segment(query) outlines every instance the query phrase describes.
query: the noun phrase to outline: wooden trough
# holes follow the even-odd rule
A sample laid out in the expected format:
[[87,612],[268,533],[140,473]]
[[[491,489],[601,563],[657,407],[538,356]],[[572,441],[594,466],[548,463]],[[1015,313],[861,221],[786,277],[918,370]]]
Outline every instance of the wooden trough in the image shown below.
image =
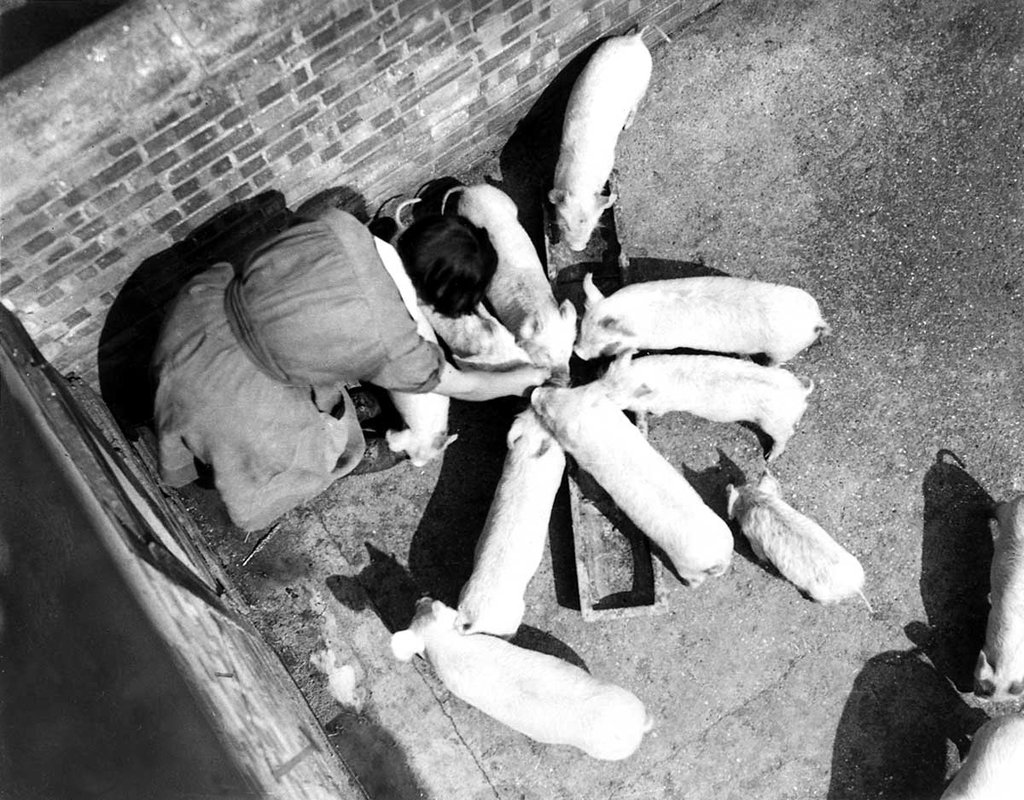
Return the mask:
[[[662,613],[668,610],[663,563],[652,556],[649,540],[625,516],[592,477],[569,457],[567,472],[576,567],[582,616],[586,621]],[[575,253],[561,241],[552,206],[544,202],[544,224],[546,271],[556,300],[570,299],[582,315],[584,306],[582,279],[589,271],[600,289],[607,295],[635,279],[617,236],[614,206],[605,211],[585,250]],[[582,385],[598,377],[597,363],[581,361],[574,356],[571,363],[571,385]],[[643,434],[647,434],[646,415],[641,415],[633,421]]]

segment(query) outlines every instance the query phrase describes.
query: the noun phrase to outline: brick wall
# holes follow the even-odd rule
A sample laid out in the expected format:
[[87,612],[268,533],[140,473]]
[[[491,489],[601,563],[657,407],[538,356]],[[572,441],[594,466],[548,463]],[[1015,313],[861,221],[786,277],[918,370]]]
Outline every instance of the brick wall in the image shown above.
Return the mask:
[[[413,191],[432,176],[456,174],[501,148],[523,116],[541,105],[544,91],[574,58],[602,36],[626,32],[633,24],[655,24],[669,35],[716,2],[709,0],[367,0],[226,0],[212,5],[194,0],[139,0],[129,3],[0,82],[0,145],[5,155],[0,200],[0,293],[47,357],[63,372],[76,372],[105,392],[104,361],[134,367],[111,372],[107,382],[143,375],[146,342],[166,303],[189,274],[218,257],[236,257],[254,230],[275,230],[286,212],[325,187],[343,187],[355,212],[371,212],[387,197]],[[661,38],[653,29],[645,39],[655,54]]]

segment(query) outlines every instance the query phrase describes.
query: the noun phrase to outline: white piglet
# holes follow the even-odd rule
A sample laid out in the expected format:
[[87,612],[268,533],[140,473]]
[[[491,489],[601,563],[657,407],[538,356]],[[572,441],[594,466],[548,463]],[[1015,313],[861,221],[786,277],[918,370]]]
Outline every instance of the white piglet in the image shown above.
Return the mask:
[[979,655],[975,671],[975,694],[999,701],[1019,699],[1024,692],[1024,494],[1012,500],[998,504],[994,510],[998,523],[990,574],[990,592],[991,608],[988,616],[985,644]]
[[457,213],[479,227],[485,229],[498,255],[497,270],[486,291],[486,297],[497,318],[515,335],[516,343],[528,353],[534,364],[551,369],[554,382],[568,383],[569,364],[575,340],[577,317],[575,308],[569,300],[557,304],[534,244],[518,220],[518,210],[513,200],[501,190],[486,183],[453,188],[445,197],[445,205],[449,196],[458,194]]
[[402,430],[388,430],[385,435],[389,449],[394,452],[406,452],[415,466],[421,467],[440,456],[449,445],[457,439],[457,434],[448,435],[448,418],[450,402],[449,397],[434,393],[411,393],[392,390],[388,394],[407,427]]
[[533,363],[529,355],[517,345],[511,332],[489,312],[483,304],[479,304],[472,313],[456,317],[448,317],[424,304],[419,307],[435,332],[448,347],[452,360],[457,367],[489,371],[501,371],[529,365]]
[[639,105],[646,93],[652,70],[652,57],[642,39],[643,30],[633,34],[609,38],[599,45],[575,82],[569,97],[564,117],[560,149],[549,199],[555,210],[558,225],[567,246],[574,251],[585,250],[603,211],[616,201],[616,194],[604,195],[603,190],[615,163],[615,152],[620,132],[632,124]]
[[804,290],[794,287],[727,276],[711,276],[658,280],[629,284],[605,298],[588,273],[582,281],[587,304],[575,350],[583,360],[614,355],[630,349],[668,350],[682,348],[741,354],[765,354],[773,365],[788,361],[823,335],[831,333],[816,300]]
[[527,409],[514,419],[508,435],[508,449],[501,476],[476,549],[472,574],[460,593],[457,627],[464,633],[485,633],[510,637],[518,630],[525,610],[524,597],[528,585],[539,566],[542,557],[555,496],[561,484],[565,466],[564,452],[540,423],[534,411]]
[[731,563],[733,539],[727,524],[706,505],[682,474],[665,459],[607,397],[602,386],[596,382],[577,388],[540,387],[532,392],[531,402],[542,422],[554,435],[557,441],[608,494],[626,516],[663,551],[681,577],[694,587],[707,577],[722,575]]
[[[434,393],[413,393],[389,390],[388,394],[406,426],[405,430],[388,430],[384,436],[391,452],[406,452],[415,466],[421,467],[438,457],[456,439],[457,435],[448,436],[448,418],[450,401],[448,397]],[[404,304],[415,322],[419,335],[428,341],[437,342],[437,336],[423,312],[424,307],[417,302],[415,290],[402,265],[401,260],[394,248],[381,240],[374,239],[383,263],[399,290]]]
[[853,596],[860,596],[871,612],[871,607],[863,593],[864,572],[860,562],[811,519],[782,500],[780,487],[774,476],[766,470],[757,486],[727,487],[727,507],[730,518],[738,521],[756,556],[773,564],[783,576],[817,602],[831,604]]
[[1011,714],[991,719],[979,728],[974,737],[966,759],[942,795],[940,800],[1019,800],[1024,790],[1024,717],[1019,714]]
[[619,406],[637,412],[647,412],[659,415],[672,411],[682,411],[716,422],[749,422],[757,424],[774,441],[767,461],[772,461],[782,453],[807,407],[807,399],[815,386],[809,379],[805,381],[782,368],[760,366],[748,360],[714,355],[654,355],[633,359],[631,351],[626,351],[613,362],[600,380],[606,386],[610,398]]
[[416,654],[426,657],[441,681],[456,696],[505,725],[541,743],[571,745],[597,759],[618,760],[632,755],[653,723],[641,701],[628,690],[594,677],[583,669],[554,656],[517,647],[500,638],[484,634],[464,635],[455,630],[456,611],[440,602],[425,598],[417,602],[416,613],[409,629],[396,632],[390,641],[393,655],[406,662]]

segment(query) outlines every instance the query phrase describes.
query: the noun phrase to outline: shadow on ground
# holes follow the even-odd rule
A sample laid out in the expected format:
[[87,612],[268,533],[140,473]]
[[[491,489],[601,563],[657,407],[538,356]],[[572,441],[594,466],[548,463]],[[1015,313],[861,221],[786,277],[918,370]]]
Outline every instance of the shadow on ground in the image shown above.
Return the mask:
[[923,654],[916,649],[884,652],[870,659],[856,678],[840,719],[833,747],[831,779],[827,800],[939,798],[948,778],[969,746],[969,738],[987,718],[984,712],[969,707]]
[[345,764],[358,780],[368,797],[392,798],[396,800],[417,800],[425,796],[423,787],[403,750],[388,730],[376,721],[372,700],[360,711],[345,707],[324,726],[327,736]]
[[[334,598],[345,607],[355,611],[373,610],[391,633],[407,628],[411,622],[417,600],[424,596],[440,598],[428,591],[424,591],[408,570],[400,564],[394,556],[387,554],[366,542],[370,563],[355,577],[332,575],[327,580],[327,586]],[[587,670],[587,665],[580,655],[567,644],[545,631],[523,624],[510,640],[516,646],[554,656]]]
[[903,630],[915,647],[906,651],[890,651],[872,657],[858,675],[839,722],[833,750],[832,776],[828,800],[859,800],[863,798],[939,798],[947,780],[969,748],[969,740],[987,717],[983,710],[968,705],[959,693],[971,691],[973,665],[984,642],[992,542],[989,525],[991,498],[952,451],[939,450],[921,485],[924,499],[920,591],[928,622],[909,623]]
[[923,641],[917,641],[940,673],[951,681],[960,692],[972,691],[974,664],[983,645],[988,612],[989,574],[993,551],[990,523],[991,496],[965,469],[962,461],[948,450],[940,450],[924,478],[922,489],[924,504],[920,590],[928,625]]

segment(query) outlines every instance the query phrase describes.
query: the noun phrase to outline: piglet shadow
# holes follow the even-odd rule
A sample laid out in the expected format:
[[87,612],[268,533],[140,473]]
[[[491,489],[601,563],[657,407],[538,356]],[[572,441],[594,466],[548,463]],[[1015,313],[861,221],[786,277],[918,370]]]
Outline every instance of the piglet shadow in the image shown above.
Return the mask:
[[919,649],[884,652],[870,659],[856,678],[840,719],[833,747],[832,768],[828,800],[861,800],[868,797],[889,800],[912,798],[939,798],[947,779],[969,746],[969,738],[987,718],[982,711],[969,707]]
[[640,256],[630,256],[628,266],[626,270],[627,283],[699,277],[722,276],[728,276],[728,273],[709,266],[702,262],[695,262]]
[[471,574],[476,543],[482,530],[500,478],[506,452],[506,437],[513,418],[524,406],[525,401],[518,398],[503,398],[483,403],[451,402],[449,431],[460,436],[445,452],[439,476],[410,545],[409,570],[415,581],[432,597],[451,605],[456,604],[462,587]]
[[579,586],[576,565],[576,558],[569,487],[569,472],[567,468],[553,503],[552,514],[549,526],[548,539],[552,568],[552,574],[556,601],[560,607],[580,611]]
[[325,724],[324,730],[345,764],[353,773],[367,797],[384,797],[396,800],[414,800],[425,796],[425,792],[416,773],[398,742],[385,727],[377,721],[372,700],[361,712],[346,706],[333,718]]
[[920,590],[930,632],[921,643],[935,667],[962,691],[970,691],[973,684],[973,669],[978,653],[983,645],[988,612],[989,574],[993,551],[990,521],[992,498],[965,469],[962,461],[948,450],[940,450],[925,476],[922,487],[924,503]]
[[700,471],[692,470],[684,464],[680,464],[680,470],[686,479],[709,507],[724,520],[728,520],[727,505],[727,488],[728,484],[741,485],[747,480],[740,466],[726,455],[721,448],[716,448],[718,457],[716,464]]
[[600,42],[595,42],[571,59],[561,71],[549,82],[517,126],[502,149],[499,158],[502,179],[498,185],[518,206],[520,223],[530,236],[539,253],[545,250],[543,227],[543,205],[552,186],[561,140],[565,111],[573,85]]
[[[423,591],[407,569],[400,564],[394,556],[384,552],[367,542],[366,547],[371,562],[356,576],[333,575],[326,578],[326,584],[333,597],[345,607],[358,612],[372,609],[390,632],[406,629],[412,621],[416,602],[428,593]],[[510,642],[516,646],[554,656],[587,670],[586,662],[571,647],[549,633],[527,625],[522,624]]]
[[755,437],[762,452],[762,456],[766,459],[774,445],[774,439],[766,433],[757,425],[753,423],[745,421],[738,421],[738,425],[750,431]]
[[682,473],[708,506],[728,524],[733,535],[734,542],[733,547],[734,551],[752,563],[780,578],[781,574],[768,562],[761,561],[754,553],[747,539],[743,534],[738,523],[728,518],[728,500],[727,487],[731,484],[738,487],[746,483],[747,479],[741,467],[724,453],[721,448],[717,448],[718,463],[700,471],[692,470],[684,464],[679,465]]
[[[419,781],[400,746],[388,730],[377,721],[373,697],[361,711],[346,706],[324,726],[325,732],[345,763],[370,796],[411,800],[423,796]],[[326,580],[326,585],[336,600],[349,609],[359,612],[373,609],[390,633],[407,628],[412,619],[415,605],[421,594],[405,568],[390,554],[385,553],[367,542],[369,564],[356,576],[331,575]]]
[[555,657],[579,667],[589,672],[587,665],[581,656],[567,644],[549,633],[527,625],[521,625],[519,629],[509,642],[519,647]]
[[354,611],[374,610],[390,633],[409,627],[417,600],[425,594],[413,579],[409,572],[393,555],[384,552],[365,541],[369,562],[356,576],[332,575],[325,580],[328,589],[339,603]]

